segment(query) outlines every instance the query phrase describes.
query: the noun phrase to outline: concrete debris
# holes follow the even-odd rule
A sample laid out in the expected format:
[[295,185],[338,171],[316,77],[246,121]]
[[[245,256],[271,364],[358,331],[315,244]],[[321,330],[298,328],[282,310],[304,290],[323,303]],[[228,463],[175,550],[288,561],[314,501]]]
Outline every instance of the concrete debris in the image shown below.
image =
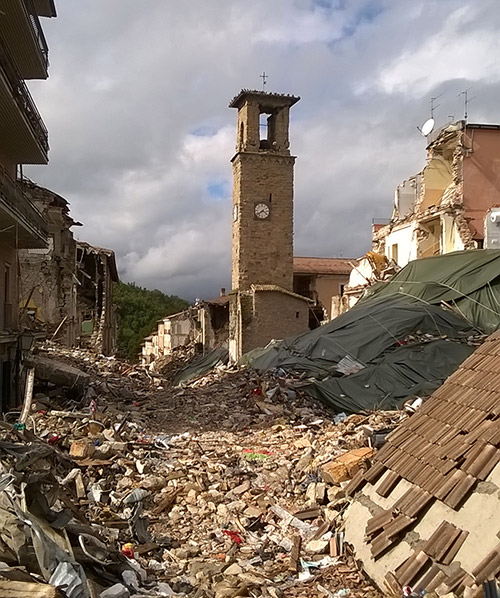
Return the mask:
[[[224,368],[181,389],[171,386],[168,380],[151,375],[147,368],[46,344],[43,356],[54,363],[53,357],[86,371],[88,384],[82,399],[44,380],[36,380],[32,408],[24,425],[13,422],[17,412],[9,413],[0,430],[0,561],[6,561],[9,571],[23,569],[32,584],[44,579],[73,597],[182,596],[221,598],[225,596],[306,597],[318,595],[320,586],[333,594],[345,588],[353,598],[379,595],[363,577],[349,548],[343,545],[343,513],[349,502],[343,488],[357,468],[376,451],[368,446],[373,430],[393,428],[408,415],[402,412],[382,412],[338,418],[335,425],[331,412],[290,387],[294,380],[270,375],[258,378],[252,370]],[[322,472],[342,462],[342,475],[327,479]],[[0,580],[6,576],[0,568]]]
[[34,355],[29,358],[27,366],[35,368],[35,374],[37,379],[46,381],[59,386],[84,389],[87,386],[91,377],[80,369],[63,362],[54,360],[41,355]]

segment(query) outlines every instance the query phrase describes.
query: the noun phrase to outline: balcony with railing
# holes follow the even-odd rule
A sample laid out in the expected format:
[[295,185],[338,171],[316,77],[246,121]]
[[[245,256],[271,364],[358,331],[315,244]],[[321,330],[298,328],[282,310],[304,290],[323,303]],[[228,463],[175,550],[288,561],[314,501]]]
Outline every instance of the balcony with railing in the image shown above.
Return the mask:
[[5,42],[15,59],[15,64],[23,79],[45,79],[48,75],[48,47],[39,18],[37,7],[32,0],[2,0],[1,5],[2,13],[0,21],[0,32]]
[[38,13],[32,0],[21,0],[22,5],[23,4],[27,14],[28,19],[31,24],[33,34],[42,57],[46,70],[49,66],[48,53],[48,47],[42,28],[38,15]]
[[0,167],[0,228],[5,236],[9,234],[14,239],[16,248],[42,248],[46,247],[48,236],[48,226],[43,216],[28,198],[23,189],[22,184],[11,177],[6,170]]
[[[46,162],[49,148],[48,139],[48,132],[32,97],[26,85],[16,67],[13,59],[2,37],[0,35],[0,68],[2,72],[4,83],[7,87],[7,94],[16,105],[18,110],[20,111],[34,138],[42,152]],[[30,163],[29,160],[18,159],[18,163]],[[2,135],[5,140],[6,134],[2,130]],[[5,102],[9,102],[9,97],[5,97]],[[14,125],[11,118],[12,127]]]

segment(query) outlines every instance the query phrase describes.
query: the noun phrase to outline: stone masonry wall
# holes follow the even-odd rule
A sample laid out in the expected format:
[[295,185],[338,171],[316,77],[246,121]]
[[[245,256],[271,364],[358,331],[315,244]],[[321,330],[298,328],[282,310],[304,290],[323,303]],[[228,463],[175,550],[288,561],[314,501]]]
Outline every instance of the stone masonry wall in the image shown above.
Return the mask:
[[[249,288],[251,284],[274,284],[289,290],[293,289],[293,177],[294,157],[266,152],[237,154],[233,162],[234,185],[233,192],[233,201],[238,211],[237,219],[233,221],[232,244],[232,288],[244,290]],[[262,221],[254,216],[255,205],[260,202],[266,203],[270,209],[270,216]]]
[[253,310],[254,318],[243,328],[242,343],[242,352],[245,353],[258,347],[265,347],[272,339],[283,339],[304,332],[308,330],[309,312],[308,302],[278,291],[260,291],[254,293]]

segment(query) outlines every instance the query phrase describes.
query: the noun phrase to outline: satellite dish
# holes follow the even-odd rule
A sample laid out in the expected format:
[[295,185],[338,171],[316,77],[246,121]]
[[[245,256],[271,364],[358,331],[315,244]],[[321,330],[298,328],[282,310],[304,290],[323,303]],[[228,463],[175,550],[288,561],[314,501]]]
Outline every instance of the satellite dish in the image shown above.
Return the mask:
[[429,118],[422,126],[420,130],[420,131],[422,135],[427,137],[433,130],[435,125],[435,122],[433,118]]

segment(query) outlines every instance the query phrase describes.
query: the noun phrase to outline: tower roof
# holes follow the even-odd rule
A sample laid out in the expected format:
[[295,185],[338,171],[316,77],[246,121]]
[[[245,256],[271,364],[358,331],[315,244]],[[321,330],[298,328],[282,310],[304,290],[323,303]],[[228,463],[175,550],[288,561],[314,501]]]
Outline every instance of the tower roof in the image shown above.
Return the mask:
[[271,106],[292,106],[300,100],[300,96],[294,96],[287,94],[271,93],[255,90],[242,89],[230,102],[229,107],[236,108],[240,108],[243,103],[248,100],[259,101],[257,102]]

